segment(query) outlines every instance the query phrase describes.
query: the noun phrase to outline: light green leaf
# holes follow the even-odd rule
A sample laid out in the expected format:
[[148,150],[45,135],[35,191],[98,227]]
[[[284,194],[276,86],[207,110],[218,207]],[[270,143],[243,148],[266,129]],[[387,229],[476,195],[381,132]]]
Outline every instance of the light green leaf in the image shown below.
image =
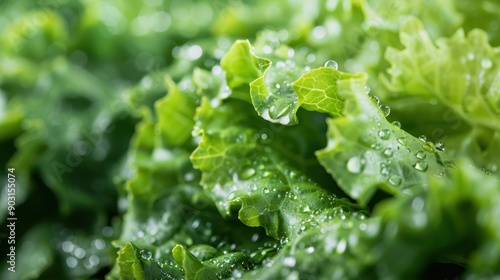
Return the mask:
[[193,117],[196,109],[196,102],[185,92],[180,91],[174,81],[169,77],[165,77],[165,84],[169,92],[166,96],[155,103],[155,107],[159,120],[157,126],[164,138],[165,143],[170,146],[180,146],[186,142],[190,138],[194,123]]
[[117,260],[118,266],[120,269],[119,273],[121,278],[127,280],[144,280],[144,272],[138,256],[138,249],[131,243],[126,243],[124,247],[118,252],[118,256]]
[[211,280],[215,280],[219,279],[216,274],[214,270],[205,266],[192,254],[188,250],[182,246],[177,245],[177,246],[173,248],[172,252],[174,258],[178,264],[178,265],[182,267],[184,271],[186,280],[200,280],[204,279]]
[[406,49],[398,50],[389,47],[385,57],[392,65],[388,71],[390,78],[388,85],[391,90],[411,95],[421,96],[427,99],[436,98],[443,104],[458,114],[469,124],[485,126],[496,131],[500,130],[500,64],[500,49],[491,47],[488,43],[486,33],[479,30],[474,30],[465,35],[461,29],[452,38],[439,40],[436,44],[432,41],[419,20],[415,18],[409,18],[401,28],[400,39]]
[[[452,158],[437,150],[432,143],[422,141],[414,137],[390,123],[385,118],[386,112],[379,107],[377,102],[371,100],[365,91],[365,85],[362,80],[342,80],[337,82],[338,94],[343,97],[345,101],[343,117],[328,120],[329,130],[327,135],[329,142],[326,148],[317,152],[318,158],[323,166],[331,173],[342,188],[353,198],[358,200],[360,204],[367,205],[378,187],[393,195],[413,192],[427,185],[428,178],[434,176],[444,176],[447,166],[452,165]],[[320,89],[331,87],[334,82],[326,78],[320,84]]]
[[351,207],[349,203],[334,197],[318,186],[287,162],[284,155],[276,147],[281,146],[279,139],[267,139],[270,135],[258,132],[269,125],[266,121],[258,118],[248,103],[232,99],[213,109],[205,98],[196,114],[202,138],[198,146],[190,156],[194,167],[202,171],[202,185],[215,202],[220,212],[226,216],[232,216],[233,212],[237,210],[239,219],[245,224],[252,227],[263,226],[267,234],[277,239],[287,238],[295,235],[299,229],[300,222],[325,209],[337,206]]
[[226,72],[226,76],[228,84],[231,88],[236,88],[241,87],[247,88],[250,83],[262,75],[262,73],[271,65],[271,61],[267,59],[255,56],[252,52],[252,47],[248,41],[244,40],[237,40],[221,60],[221,66]]
[[[297,103],[298,99],[296,94],[291,87],[291,83],[305,71],[303,65],[297,65],[295,61],[291,59],[280,60],[276,59],[273,64],[270,60],[256,56],[252,51],[252,47],[248,41],[237,41],[233,46],[230,51],[222,60],[221,64],[223,68],[227,73],[228,83],[231,88],[235,88],[232,76],[241,76],[241,80],[242,84],[250,86],[250,91],[251,101],[259,116],[271,122],[286,125],[293,125],[298,123],[296,115],[298,107]],[[246,69],[252,69],[253,71],[246,73],[240,73],[235,70],[235,67]]]
[[345,80],[354,79],[358,80],[362,83],[365,83],[367,79],[366,75],[362,73],[358,74],[353,74],[341,72],[329,67],[321,67],[323,68],[314,69],[301,76],[299,79],[292,83],[292,87],[298,96],[298,104],[306,110],[314,111],[328,114],[333,117],[337,117],[342,115],[344,107],[343,97],[338,94],[337,83],[338,80]]

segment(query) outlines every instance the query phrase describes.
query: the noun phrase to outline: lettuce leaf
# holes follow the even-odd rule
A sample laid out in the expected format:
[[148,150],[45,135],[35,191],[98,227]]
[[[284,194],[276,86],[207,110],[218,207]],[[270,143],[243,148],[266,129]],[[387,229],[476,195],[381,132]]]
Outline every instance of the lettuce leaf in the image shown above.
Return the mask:
[[340,79],[336,81],[322,74],[333,70],[326,68],[322,68],[310,73],[315,78],[316,84],[311,87],[313,91],[327,91],[337,95],[345,100],[341,117],[329,120],[328,146],[324,149],[317,152],[318,158],[322,164],[335,178],[341,187],[353,198],[357,199],[362,205],[368,202],[378,187],[393,195],[412,192],[426,186],[428,177],[444,175],[448,166],[452,165],[454,159],[437,150],[432,143],[422,141],[412,136],[386,120],[387,108],[373,100],[366,94],[365,85],[362,79]]
[[[471,157],[476,165],[491,172],[497,170],[500,163],[496,158],[491,157],[491,151],[500,145],[498,141],[500,128],[499,105],[500,96],[498,59],[500,55],[499,49],[491,47],[488,43],[486,33],[480,30],[472,30],[466,36],[461,29],[450,38],[437,40],[434,44],[418,19],[412,18],[406,21],[401,30],[401,40],[405,47],[402,51],[389,47],[385,56],[392,65],[388,71],[390,79],[385,80],[390,89],[397,92],[390,102],[400,121],[412,131],[429,135],[433,141],[445,141],[447,148],[452,155]],[[403,112],[411,111],[417,113],[423,110],[430,111],[428,115],[415,119],[408,119]],[[414,128],[428,128],[417,132]]]

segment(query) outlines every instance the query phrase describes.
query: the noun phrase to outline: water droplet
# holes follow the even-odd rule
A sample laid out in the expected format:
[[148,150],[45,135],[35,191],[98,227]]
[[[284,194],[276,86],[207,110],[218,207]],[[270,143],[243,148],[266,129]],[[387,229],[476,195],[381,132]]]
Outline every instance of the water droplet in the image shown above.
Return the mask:
[[251,238],[252,242],[257,242],[259,238],[259,234],[255,233],[256,234],[253,234]]
[[240,269],[237,269],[233,270],[232,274],[232,278],[234,279],[238,279],[242,278],[244,271],[238,270]]
[[407,139],[405,137],[401,137],[397,139],[398,143],[399,143],[403,146],[406,146],[407,144]]
[[359,229],[363,231],[367,229],[367,225],[365,223],[361,223],[359,226]]
[[296,259],[294,257],[290,256],[283,258],[283,264],[288,267],[294,267],[296,263]]
[[387,105],[380,105],[380,108],[384,114],[385,117],[389,116],[391,110],[389,106]]
[[422,160],[426,158],[426,154],[423,150],[419,150],[421,151],[418,151],[415,155],[417,158]]
[[390,173],[390,171],[388,167],[384,164],[381,165],[380,173],[385,176],[389,175]]
[[481,67],[485,69],[487,69],[491,68],[493,64],[491,60],[487,58],[483,58],[481,61]]
[[444,143],[442,142],[436,142],[435,147],[438,151],[443,151],[445,150]]
[[420,135],[419,138],[419,140],[423,141],[421,142],[426,142],[427,141],[427,137],[424,135]]
[[85,258],[86,252],[83,248],[77,248],[76,250],[75,248],[74,254],[77,258],[82,259],[84,256]]
[[390,148],[386,148],[383,152],[386,157],[391,157],[393,154],[393,150]]
[[371,90],[371,88],[367,85],[366,84],[365,89],[366,94],[369,94]]
[[245,180],[250,179],[256,172],[254,168],[248,167],[250,168],[246,168],[242,171],[241,176],[241,178]]
[[336,70],[338,69],[338,63],[336,61],[332,60],[329,60],[325,62],[324,67],[332,68]]
[[425,202],[423,198],[419,197],[415,197],[413,200],[411,205],[414,210],[417,211],[422,211],[424,208]]
[[311,254],[315,251],[315,248],[311,246],[306,249],[306,253]]
[[278,61],[276,64],[276,68],[286,68],[286,63],[283,61]]
[[375,143],[371,143],[370,146],[370,147],[375,150],[379,150],[383,147],[382,146],[379,142],[373,142]]
[[152,260],[152,252],[148,249],[145,248],[140,250],[140,254],[141,258],[148,261]]
[[102,233],[104,237],[111,237],[114,233],[114,231],[112,227],[108,226],[107,226],[102,229]]
[[194,180],[195,176],[196,175],[192,172],[188,172],[184,175],[184,179],[186,182],[190,182]]
[[340,254],[344,253],[347,247],[347,242],[344,240],[340,240],[338,244],[336,249],[339,254]]
[[397,127],[400,128],[401,128],[401,123],[398,121],[393,121],[392,124]]
[[269,188],[265,187],[263,189],[263,193],[266,194],[270,193],[270,192]]
[[390,138],[390,131],[387,129],[383,129],[378,132],[378,135],[381,139],[386,140]]
[[92,255],[91,257],[90,255],[89,262],[92,266],[97,266],[99,264],[100,260],[99,256],[95,255]]
[[401,182],[401,177],[397,175],[393,174],[394,175],[389,176],[388,182],[393,185],[396,186],[398,186]]
[[360,173],[364,168],[366,163],[365,159],[355,156],[356,157],[351,157],[348,161],[346,166],[348,171],[355,174]]
[[310,212],[311,210],[309,206],[307,205],[303,205],[299,208],[301,208],[300,210],[305,213]]
[[377,105],[380,103],[380,99],[376,96],[370,96],[370,99],[374,101]]
[[67,240],[62,243],[62,248],[64,252],[69,253],[74,250],[75,246],[71,241],[67,241]]
[[93,245],[94,245],[96,249],[101,250],[105,248],[106,246],[106,244],[104,240],[102,239],[96,239],[93,241]]
[[415,163],[413,167],[417,170],[420,171],[424,172],[427,171],[428,167],[428,164],[424,161],[417,161],[419,162]]
[[432,142],[428,141],[426,142],[422,145],[423,149],[429,152],[434,152],[434,144]]
[[197,220],[194,220],[192,224],[192,228],[194,229],[198,228],[200,224],[200,220],[196,219]]
[[279,117],[279,121],[282,125],[286,125],[290,123],[290,116],[286,115],[284,117],[283,115],[280,119]]
[[66,259],[66,263],[69,268],[75,268],[78,264],[78,260],[74,257],[71,256]]

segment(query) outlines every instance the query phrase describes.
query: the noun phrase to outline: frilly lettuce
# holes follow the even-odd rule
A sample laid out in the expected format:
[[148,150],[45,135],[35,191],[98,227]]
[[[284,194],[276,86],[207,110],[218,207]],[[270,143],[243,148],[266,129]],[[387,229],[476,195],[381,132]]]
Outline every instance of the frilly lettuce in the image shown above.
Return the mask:
[[[371,0],[307,1],[140,1],[131,3],[109,0],[39,3],[35,7],[25,1],[0,2],[0,145],[2,166],[16,168],[16,210],[20,221],[16,239],[17,274],[10,273],[4,260],[0,279],[102,278],[115,279],[388,279],[443,278],[488,279],[500,276],[499,172],[500,126],[499,5],[494,1],[426,1],[411,2]],[[7,192],[0,193],[0,218],[7,216]],[[0,181],[8,182],[3,172]]]

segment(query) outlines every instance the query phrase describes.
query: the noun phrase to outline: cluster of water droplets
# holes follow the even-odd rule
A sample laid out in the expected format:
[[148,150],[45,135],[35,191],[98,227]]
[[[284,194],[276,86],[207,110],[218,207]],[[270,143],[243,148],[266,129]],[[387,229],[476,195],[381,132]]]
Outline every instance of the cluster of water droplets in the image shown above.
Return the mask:
[[300,261],[307,259],[309,255],[314,259],[314,254],[321,256],[326,256],[334,254],[344,254],[350,246],[356,246],[359,239],[359,231],[373,231],[373,227],[369,227],[365,221],[366,217],[364,212],[353,212],[350,208],[345,205],[341,205],[323,211],[319,213],[304,224],[306,230],[319,226],[320,230],[311,232],[312,234],[301,235],[298,240],[294,242],[293,250],[294,254],[285,255],[280,261],[285,269],[282,272],[284,277],[288,277],[293,268],[300,266],[301,271],[306,271],[311,268],[311,273],[318,268],[313,266],[303,267],[304,263],[300,263],[294,255],[302,255]]
[[288,59],[283,61],[279,61],[273,66],[269,70],[266,77],[266,83],[269,87],[270,93],[263,102],[263,106],[267,106],[262,111],[261,116],[265,119],[274,123],[278,123],[286,125],[293,121],[295,123],[295,108],[298,102],[298,97],[290,85],[302,72],[298,71],[294,61]]
[[380,104],[380,100],[378,96],[374,95],[370,95],[371,89],[369,86],[365,86],[365,93],[369,95],[371,100],[379,107],[385,117],[389,116],[391,111],[390,106],[384,104]]
[[75,275],[84,275],[87,271],[92,270],[97,271],[102,266],[101,263],[109,264],[109,247],[106,241],[101,238],[110,238],[113,234],[113,229],[110,227],[106,227],[102,229],[102,237],[85,238],[81,238],[77,236],[69,235],[65,238],[65,240],[58,244],[58,247],[65,256],[65,265],[70,268]]
[[[396,154],[399,156],[401,152],[412,155],[414,160],[412,166],[416,171],[423,172],[428,171],[429,167],[427,160],[429,154],[440,152],[444,151],[444,142],[438,142],[434,143],[430,141],[423,135],[419,137],[421,144],[417,144],[418,140],[410,140],[399,132],[388,129],[380,128],[374,128],[364,136],[360,138],[362,144],[371,148],[364,153],[353,156],[346,161],[345,169],[353,174],[361,174],[369,166],[371,162],[375,162],[379,163],[379,174],[386,178],[388,183],[394,186],[399,186],[402,182],[403,176],[401,168],[398,167],[398,163],[393,159]],[[395,122],[392,124],[398,128],[401,126],[399,122]],[[370,166],[370,172],[373,172],[373,166]],[[446,167],[452,163],[445,162]],[[401,158],[406,160],[407,156]],[[436,174],[439,176],[445,175],[443,174]],[[420,148],[414,148],[420,146]]]

